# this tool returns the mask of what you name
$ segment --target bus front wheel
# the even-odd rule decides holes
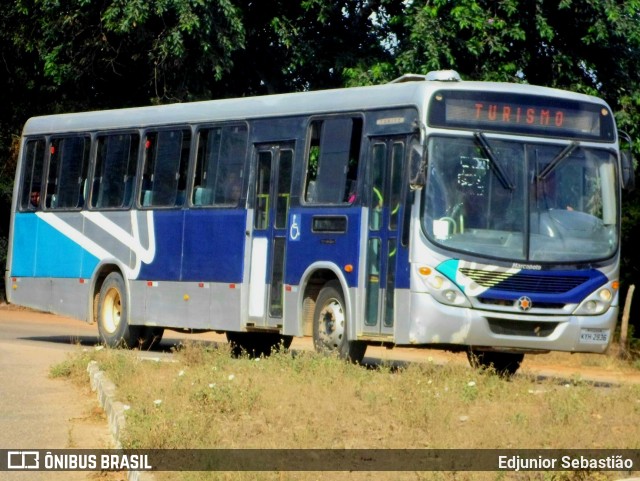
[[[315,307],[313,329],[313,339],[315,350],[321,353],[335,353],[340,357],[359,364],[364,357],[367,345],[361,341],[348,340],[348,323],[346,307],[340,284],[335,280],[326,284],[319,293]]]
[[[524,353],[515,353],[477,350],[473,349],[469,349],[466,353],[471,366],[478,369],[493,369],[498,375],[507,377],[514,375],[519,368],[524,358]]]
[[[129,326],[127,316],[127,300],[126,287],[123,278],[119,273],[113,272],[107,276],[100,290],[97,309],[97,322],[100,339],[109,347],[125,347],[132,348],[144,345],[145,333],[146,329],[142,326]]]

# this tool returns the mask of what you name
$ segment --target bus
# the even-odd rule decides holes
[[[369,345],[426,347],[466,352],[472,365],[514,374],[526,354],[555,351],[603,353],[611,342],[618,316],[619,292],[621,189],[634,186],[628,135],[618,132],[610,106],[591,96],[532,85],[465,81],[454,71],[438,71],[423,75],[409,74],[383,85],[44,116],[29,119],[24,126],[14,187],[5,280],[8,302],[93,322],[105,345],[147,348],[161,338],[164,330],[224,332],[234,348],[260,355],[301,335],[312,337],[315,348],[359,363]]]

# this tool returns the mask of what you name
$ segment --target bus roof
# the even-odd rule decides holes
[[[40,116],[29,119],[24,127],[23,136],[32,135],[138,128],[163,125],[228,121],[325,113],[335,113],[398,107],[415,106],[420,109],[425,105],[428,98],[434,91],[441,89],[482,90],[545,96],[553,96],[606,105],[603,100],[582,94],[526,84],[466,81],[446,81],[428,80],[428,76],[406,75],[396,81],[383,85],[237,98],[119,109]]]

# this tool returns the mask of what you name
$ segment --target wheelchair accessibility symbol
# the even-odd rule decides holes
[[[299,241],[301,236],[300,227],[300,214],[292,214],[290,226],[289,231],[289,237],[290,241]]]

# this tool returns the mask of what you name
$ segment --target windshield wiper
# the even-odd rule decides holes
[[[574,141],[568,145],[555,157],[551,161],[542,171],[538,176],[538,180],[544,181],[549,175],[552,171],[556,169],[559,164],[565,159],[570,156],[579,145],[578,141]]]
[[[511,191],[515,190],[515,185],[511,182],[502,165],[491,148],[485,136],[482,132],[478,131],[473,133],[478,143],[482,148],[495,170],[497,176],[503,187]]]

